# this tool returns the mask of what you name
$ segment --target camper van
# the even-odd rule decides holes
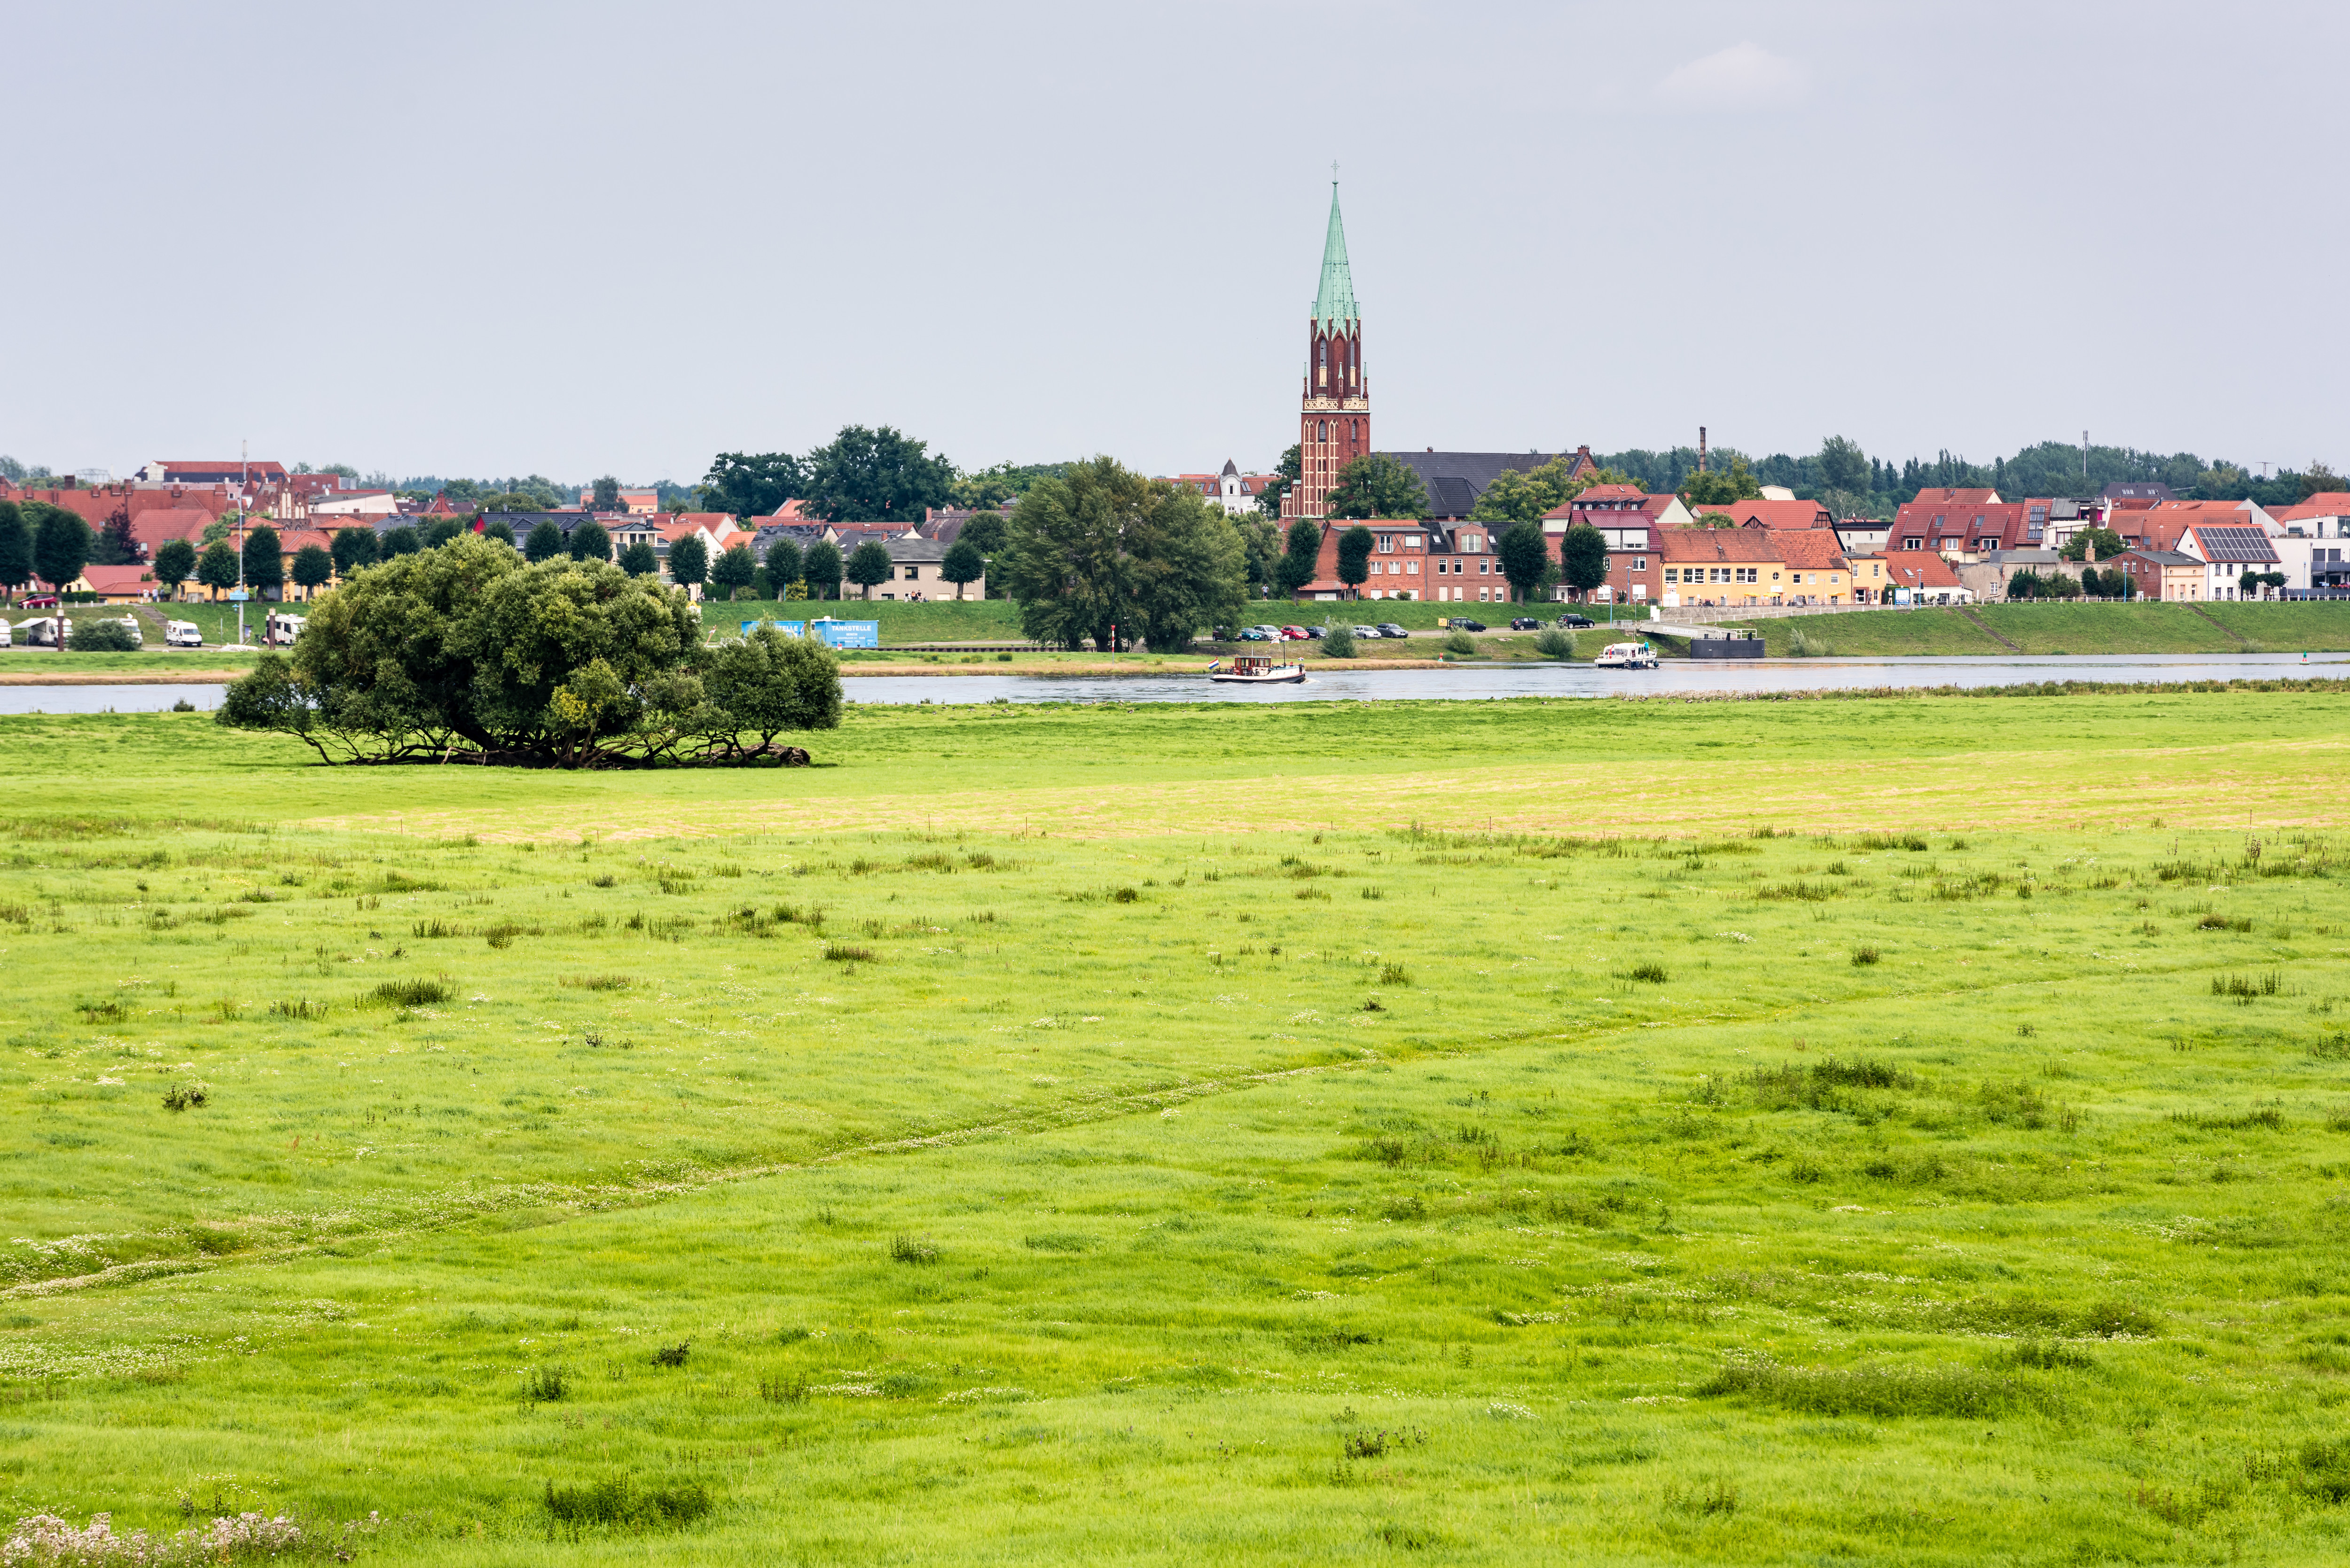
[[[202,648],[203,639],[200,628],[192,622],[170,620],[166,622],[165,643],[168,648]]]
[[[55,617],[37,617],[18,622],[16,628],[21,646],[36,648],[57,648],[58,644],[58,622]]]
[[[306,627],[306,618],[282,612],[272,611],[267,617],[265,625],[265,645],[272,648],[291,646]]]

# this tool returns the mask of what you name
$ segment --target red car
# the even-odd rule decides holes
[[[1301,626],[1291,625],[1279,628],[1281,635],[1286,640],[1310,640],[1310,635],[1306,629]]]

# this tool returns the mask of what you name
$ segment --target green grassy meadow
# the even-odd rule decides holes
[[[1326,1562],[1939,1564],[2335,1561],[2350,1549],[2350,844],[2334,826],[2350,705],[2330,692],[2144,692],[1817,701],[855,708],[806,770],[583,774],[311,767],[302,747],[180,715],[0,718],[1,1115],[0,1507],[168,1531],[249,1507],[331,1521],[383,1515],[360,1559],[418,1563]]]

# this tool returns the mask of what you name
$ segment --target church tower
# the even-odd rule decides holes
[[[1324,517],[1326,499],[1346,463],[1370,452],[1367,379],[1363,373],[1361,324],[1353,289],[1335,180],[1318,294],[1309,325],[1308,354],[1303,389],[1299,448],[1301,476],[1283,500],[1284,519]]]

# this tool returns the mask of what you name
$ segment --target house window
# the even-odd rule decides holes
[[[904,579],[910,581],[919,580],[920,573],[920,566],[909,566],[903,569]]]
[[[1394,536],[1383,534],[1378,536],[1378,548],[1381,553],[1393,553],[1395,546]]]
[[[1416,560],[1405,564],[1405,570],[1409,575],[1419,575],[1419,563]]]
[[[1645,557],[1634,557],[1629,570],[1635,573],[1644,573],[1647,569]]]
[[[1491,570],[1491,563],[1481,560],[1480,565],[1480,575],[1489,575]]]
[[[1924,541],[1921,537],[1910,536],[1904,539],[1903,548],[1909,550],[1917,550],[1922,548]]]

